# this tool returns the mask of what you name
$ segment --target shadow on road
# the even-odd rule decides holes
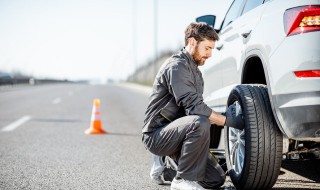
[[[290,188],[285,187],[283,188],[273,188],[271,189],[278,190],[297,190],[295,189],[300,190],[310,190],[310,188],[302,188],[298,187],[296,188],[292,187],[294,188],[290,187]],[[313,185],[312,187],[314,187]]]
[[[122,136],[134,136],[141,137],[141,134],[127,133],[119,133],[109,132],[109,130],[107,134],[109,135]]]
[[[282,165],[282,169],[283,168],[299,175],[309,179],[313,181],[318,184],[320,184],[320,159],[316,159],[318,160],[305,160],[295,161],[289,160],[283,161]],[[289,181],[290,183],[294,182],[298,182],[294,180],[291,182]]]

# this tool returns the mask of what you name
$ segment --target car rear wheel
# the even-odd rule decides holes
[[[227,165],[230,177],[237,189],[270,189],[275,183],[280,171],[282,159],[282,134],[279,130],[275,121],[270,105],[267,89],[265,85],[238,85],[231,92],[228,99],[228,106],[232,104],[236,104],[237,110],[242,112],[244,117],[245,127],[243,131],[228,127],[225,128],[225,148]]]

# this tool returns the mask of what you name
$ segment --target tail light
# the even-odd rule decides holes
[[[307,70],[303,71],[296,71],[294,72],[297,78],[301,78],[316,77],[320,77],[320,70]]]
[[[287,10],[286,11],[284,15],[284,25],[285,33],[289,36],[297,34],[305,33],[315,31],[319,31],[320,29],[320,6],[318,5],[312,5],[308,6],[305,6],[292,8]]]

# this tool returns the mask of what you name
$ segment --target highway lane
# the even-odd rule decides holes
[[[145,150],[141,142],[141,129],[145,107],[147,102],[145,93],[130,89],[117,86],[97,86],[73,84],[64,84],[60,85],[54,85],[27,87],[0,92],[0,129],[26,115],[32,118],[11,132],[0,131],[0,189],[168,189],[167,185],[156,187],[150,182],[148,174],[151,160],[149,153]],[[95,98],[101,98],[101,115],[104,129],[109,133],[106,135],[85,135],[84,131],[89,127],[93,100]]]
[[[149,178],[149,173],[151,161],[151,156],[144,148],[141,142],[141,128],[150,90],[149,88],[145,88],[134,85],[96,85],[74,84],[56,84],[50,85],[23,87],[7,89],[0,91],[0,189],[170,189],[170,183],[163,186],[154,185]],[[320,189],[320,166],[319,161],[299,162],[286,161],[283,165],[282,171],[275,187],[277,189]],[[85,135],[84,131],[89,127],[93,101],[96,97],[101,99],[101,115],[104,129],[109,133],[105,135]],[[11,131],[2,131],[6,126],[28,117]],[[233,190],[231,181],[227,179],[225,186]]]

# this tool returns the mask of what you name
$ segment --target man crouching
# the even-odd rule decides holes
[[[177,162],[177,173],[171,184],[171,189],[177,190],[181,189],[185,190],[192,189],[217,188],[224,184],[225,180],[225,174],[223,170],[209,152],[210,128],[212,124],[217,127],[226,125],[234,128],[243,129],[243,125],[242,115],[236,115],[235,109],[235,105],[229,106],[225,114],[216,113],[203,102],[203,80],[202,75],[198,67],[204,65],[205,61],[210,57],[216,42],[219,38],[214,29],[205,23],[191,23],[185,31],[185,47],[167,60],[160,69],[155,79],[153,86],[153,90],[145,116],[144,125],[142,131],[143,135],[142,140],[148,150],[155,155],[164,156],[169,156]]]

